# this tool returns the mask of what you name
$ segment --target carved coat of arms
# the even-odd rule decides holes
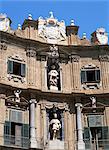
[[[46,19],[44,19],[41,17],[39,18],[38,23],[38,35],[43,38],[49,43],[53,44],[57,44],[58,42],[66,39],[65,28],[65,23],[64,21],[58,22],[58,20],[54,18],[53,14],[54,13],[50,12],[50,17]]]

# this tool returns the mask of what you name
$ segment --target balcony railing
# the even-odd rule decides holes
[[[7,146],[15,146],[13,147],[17,146],[15,147],[27,148],[28,150],[29,146],[29,138],[27,137],[21,137],[9,135],[4,135],[4,145]]]
[[[97,140],[84,139],[85,146],[85,150],[109,150],[109,139],[99,140],[95,141]],[[75,150],[77,150],[77,141],[75,144]]]

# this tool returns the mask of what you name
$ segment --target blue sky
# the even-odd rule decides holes
[[[39,16],[43,16],[44,18],[49,16],[49,12],[52,11],[53,11],[55,17],[59,20],[64,20],[66,24],[66,25],[70,25],[70,20],[73,19],[75,20],[75,25],[79,26],[79,36],[81,37],[83,32],[86,32],[88,38],[90,39],[90,34],[94,31],[99,27],[103,27],[106,28],[107,32],[109,32],[109,1],[107,0],[62,0],[0,0],[0,12],[5,13],[11,18],[12,22],[12,28],[15,29],[16,29],[18,24],[22,24],[25,18],[26,19],[27,18],[29,13],[31,13],[33,17],[33,19],[37,20]]]

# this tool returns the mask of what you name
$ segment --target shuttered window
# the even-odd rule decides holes
[[[90,82],[99,82],[100,80],[100,70],[82,70],[81,73],[81,83]]]
[[[23,136],[22,141],[22,146],[26,148],[30,147],[29,146],[29,125],[27,124],[23,124],[22,127],[22,138]]]
[[[11,74],[18,75],[24,77],[25,77],[26,72],[25,67],[26,69],[25,65],[26,64],[24,64],[17,62],[9,60],[8,59],[8,63],[7,72]]]
[[[13,72],[13,61],[8,60],[8,69],[7,67],[8,71],[7,69],[8,73],[12,74]]]
[[[27,148],[29,148],[29,124],[23,124],[19,123],[21,124],[15,122],[5,121],[4,128],[4,145],[13,145],[22,147]]]
[[[109,148],[109,127],[107,126],[103,126],[99,127],[95,127],[93,128],[85,127],[84,130],[84,134],[83,135],[85,143],[86,150],[91,149],[91,145],[93,145],[94,141],[95,140],[96,140],[95,145],[97,144],[99,149],[101,147],[105,148],[104,149],[104,150],[108,150]]]

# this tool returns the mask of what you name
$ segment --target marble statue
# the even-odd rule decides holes
[[[58,90],[58,80],[59,76],[58,78],[59,73],[55,70],[51,70],[48,75],[50,76],[49,79],[50,90]]]
[[[58,114],[54,113],[54,118],[50,121],[50,125],[51,127],[53,140],[59,139],[58,138],[59,132],[61,128],[61,124],[59,120],[58,118],[57,120],[57,115]]]
[[[20,96],[19,96],[21,92],[21,90],[16,90],[14,91],[15,97],[16,102],[20,102]]]
[[[92,107],[95,108],[96,108],[96,98],[94,97],[90,97],[92,103]]]
[[[6,14],[0,14],[0,31],[8,31],[8,30],[10,27],[10,22],[9,18],[7,18]]]

